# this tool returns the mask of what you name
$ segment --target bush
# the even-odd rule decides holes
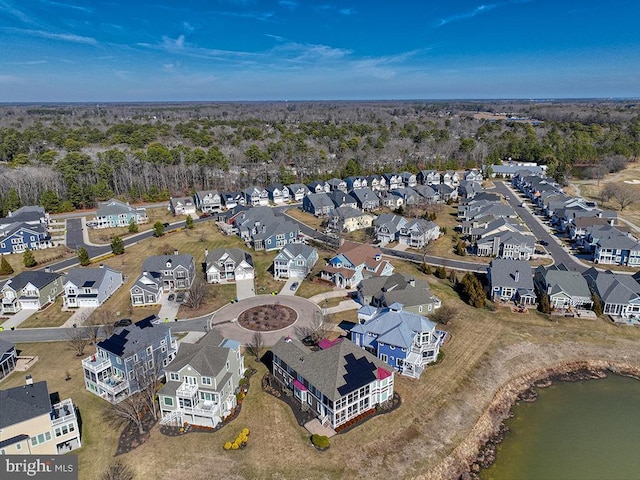
[[[227,441],[226,443],[225,441],[224,447],[223,445],[224,450],[230,450],[232,447],[232,443]]]
[[[322,449],[324,449],[329,448],[330,444],[329,438],[325,435],[321,435],[313,434],[311,438],[312,444],[316,447]]]

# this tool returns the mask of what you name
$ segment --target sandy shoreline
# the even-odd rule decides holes
[[[449,479],[461,479],[474,478],[474,474],[479,471],[481,462],[488,466],[490,459],[483,458],[502,437],[504,433],[504,421],[510,417],[513,405],[519,400],[530,401],[535,400],[530,395],[532,387],[545,387],[553,381],[573,381],[607,376],[605,372],[629,376],[640,379],[640,366],[631,363],[602,360],[586,360],[562,362],[550,367],[536,369],[512,379],[500,387],[467,436],[444,460],[428,473],[428,478]]]

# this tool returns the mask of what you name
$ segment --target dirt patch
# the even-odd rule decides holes
[[[267,304],[253,307],[241,313],[238,318],[238,322],[241,326],[250,330],[265,332],[281,330],[292,325],[297,320],[297,313],[292,308],[278,304]]]

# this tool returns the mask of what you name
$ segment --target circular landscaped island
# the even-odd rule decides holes
[[[297,319],[297,314],[295,310],[289,307],[279,304],[266,304],[249,308],[241,313],[238,318],[238,324],[247,329],[260,332],[268,332],[277,331],[291,326]]]

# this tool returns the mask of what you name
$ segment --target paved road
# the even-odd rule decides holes
[[[539,218],[532,214],[530,210],[519,206],[522,201],[515,191],[510,188],[502,182],[495,181],[495,191],[509,198],[507,201],[514,209],[526,224],[538,241],[543,240],[549,244],[545,247],[554,260],[555,264],[563,263],[567,268],[582,272],[589,268],[577,259],[558,243],[558,239],[549,233],[547,226],[543,225]]]
[[[65,341],[69,339],[69,334],[70,328],[30,328],[11,330],[6,330],[0,333],[0,338],[15,344],[19,343],[36,342]],[[175,322],[171,322],[172,332],[205,331],[205,327],[208,327],[211,316],[210,314],[199,318]]]

